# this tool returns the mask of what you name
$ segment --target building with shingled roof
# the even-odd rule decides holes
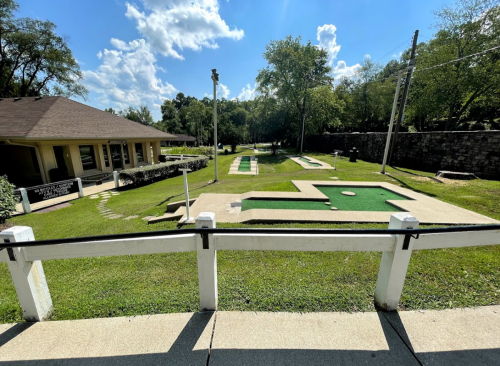
[[[158,161],[161,153],[161,141],[174,139],[175,136],[141,124],[63,97],[26,97],[22,98],[0,98],[0,175],[8,175],[10,181],[17,186],[26,187],[77,177],[89,177],[109,174],[113,171],[151,164]]]

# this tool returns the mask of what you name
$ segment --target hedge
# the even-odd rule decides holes
[[[14,193],[15,186],[8,181],[8,177],[5,175],[0,177],[0,224],[4,223],[6,219],[10,218],[12,213],[15,209],[16,203],[17,205],[18,200]]]
[[[130,184],[138,186],[169,178],[177,174],[179,168],[188,168],[195,171],[205,167],[208,165],[208,157],[201,156],[199,157],[182,160],[174,161],[124,170],[119,173],[119,178],[126,184]]]

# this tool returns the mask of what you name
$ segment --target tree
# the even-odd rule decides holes
[[[439,119],[443,117],[446,121],[445,130],[453,130],[459,128],[460,119],[467,115],[476,101],[484,100],[494,95],[500,80],[500,57],[498,52],[491,52],[480,56],[468,58],[446,65],[416,73],[410,96],[410,117],[415,121],[420,121],[421,125],[426,118]],[[458,0],[454,7],[445,7],[436,12],[438,31],[434,39],[425,44],[421,44],[417,50],[418,69],[423,69],[474,54],[498,45],[500,37],[500,8],[497,1],[487,0]]]
[[[104,109],[104,111],[110,113],[114,115],[117,115],[117,113],[114,109],[110,107],[111,108]]]
[[[224,144],[229,144],[231,147],[231,152],[235,153],[237,145],[241,143],[243,138],[242,131],[239,127],[231,123],[227,115],[228,114],[223,114],[220,119],[220,123],[219,136],[220,142]]]
[[[44,95],[80,96],[85,98],[89,91],[81,84],[83,75],[77,62],[73,56],[65,38],[58,36],[55,32],[56,27],[51,21],[44,21],[27,18],[14,19],[12,12],[19,7],[13,0],[0,0],[0,13],[1,17],[0,28],[0,97],[9,97],[16,96],[20,97]]]
[[[172,100],[166,99],[161,107],[162,119],[161,123],[162,123],[164,129],[168,132],[174,134],[182,133],[182,127],[178,118],[178,111],[175,106],[174,102]]]
[[[205,139],[205,133],[202,131],[203,123],[206,117],[205,106],[203,103],[197,100],[193,100],[188,107],[183,107],[186,108],[187,133],[192,136],[197,136],[198,145],[201,145]]]
[[[306,128],[306,132],[309,134],[321,134],[333,127],[340,125],[340,117],[344,107],[345,103],[339,99],[330,86],[323,86],[312,90],[309,92],[310,98],[309,96],[310,102],[308,108],[308,116]]]
[[[268,63],[267,67],[260,70],[256,79],[259,85],[258,89],[261,94],[270,95],[278,100],[280,104],[289,104],[295,111],[295,118],[288,121],[288,132],[294,131],[290,137],[295,138],[300,135],[301,120],[305,113],[306,109],[308,90],[324,85],[330,85],[334,81],[329,74],[331,69],[328,65],[328,55],[327,51],[312,45],[310,41],[304,46],[301,42],[301,37],[295,38],[288,36],[285,40],[272,41],[266,48],[264,57]]]
[[[150,110],[145,106],[141,106],[138,108],[130,107],[123,111],[119,112],[119,115],[130,120],[134,121],[147,126],[151,126],[154,122]]]

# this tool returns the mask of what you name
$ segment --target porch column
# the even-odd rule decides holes
[[[152,141],[153,153],[153,159],[155,164],[158,164],[159,162],[159,156],[161,153],[161,145],[160,141],[154,141],[153,143]]]

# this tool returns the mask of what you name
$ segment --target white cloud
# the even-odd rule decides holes
[[[218,97],[222,99],[222,98],[227,99],[230,94],[230,91],[227,86],[221,83],[219,83],[218,88],[218,94],[217,92]]]
[[[159,68],[156,64],[156,59],[148,43],[143,38],[127,43],[117,39],[112,39],[111,43],[120,50],[105,50],[97,54],[102,63],[96,70],[84,70],[84,84],[91,90],[100,94],[99,101],[103,106],[111,106],[121,109],[131,106],[147,105],[152,109],[177,91],[169,82],[163,82],[156,74]]]
[[[140,11],[135,4],[126,3],[127,9],[126,16],[136,21],[138,30],[147,40],[154,51],[169,56],[179,59],[184,59],[180,52],[186,48],[199,51],[204,47],[209,48],[218,48],[218,44],[214,41],[218,38],[230,38],[239,41],[244,35],[244,31],[236,28],[231,29],[219,15],[219,6],[217,0],[143,0],[145,11]]]
[[[335,67],[332,68],[332,73],[336,84],[337,83],[339,82],[341,77],[345,77],[350,78],[355,77],[361,68],[361,64],[356,64],[352,66],[347,66],[346,62],[344,61],[338,61]]]
[[[317,39],[319,42],[318,47],[325,49],[328,53],[328,63],[332,70],[332,74],[334,78],[334,83],[337,85],[341,77],[351,78],[356,76],[361,67],[359,63],[351,66],[347,66],[346,62],[342,60],[337,61],[335,66],[335,61],[341,48],[341,46],[337,44],[337,38],[335,33],[337,29],[333,24],[326,24],[322,26],[318,26],[317,31]],[[364,58],[370,58],[370,55],[365,55]]]
[[[336,39],[336,35],[335,33],[337,29],[333,24],[326,24],[317,28],[317,39],[319,42],[319,47],[324,49],[328,52],[329,58],[329,65],[332,66],[335,59],[336,59],[341,47],[340,45],[337,45]]]
[[[247,84],[242,90],[240,94],[238,95],[238,99],[241,101],[246,101],[255,99],[255,98],[257,95],[257,84],[254,85],[253,90],[250,84]]]

